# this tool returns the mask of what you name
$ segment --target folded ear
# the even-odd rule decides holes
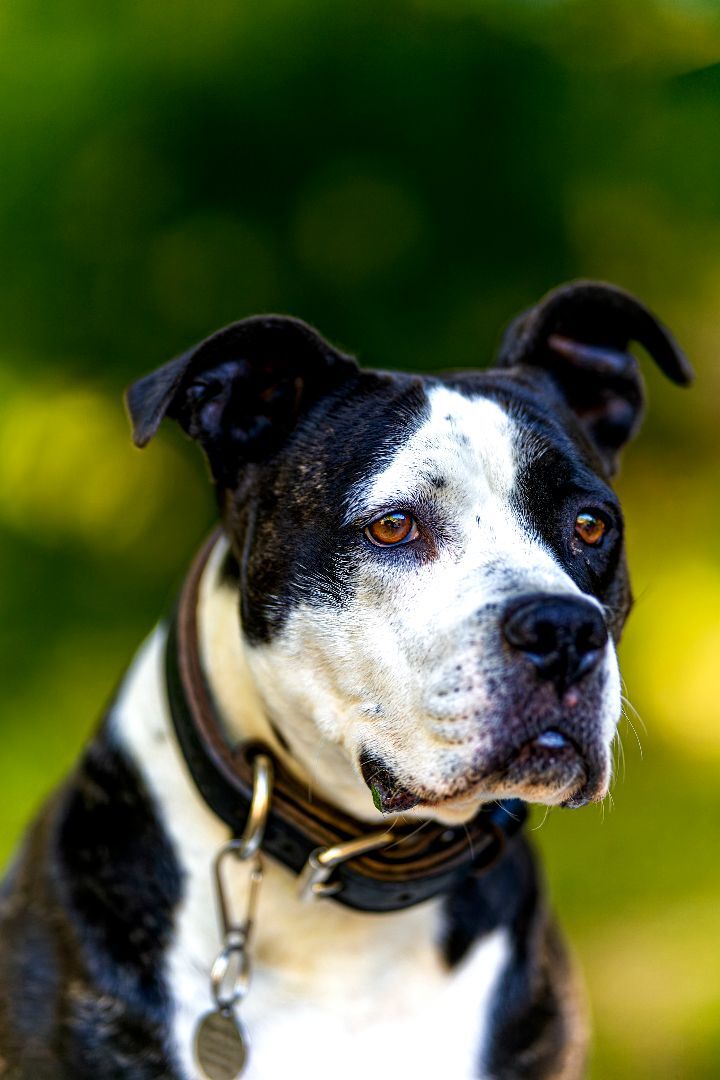
[[[504,335],[497,361],[499,367],[526,366],[542,368],[550,374],[611,474],[616,470],[620,449],[636,432],[642,416],[644,395],[639,365],[628,349],[631,342],[638,342],[672,381],[680,385],[688,385],[693,377],[692,368],[670,333],[651,312],[632,296],[617,287],[590,281],[578,281],[564,285],[549,293],[535,306],[514,320]]]
[[[302,411],[358,371],[356,362],[327,343],[317,332],[300,320],[281,316],[257,316],[230,325],[131,385],[125,394],[136,446],[143,447],[150,441],[165,416],[177,420],[188,435],[197,440],[206,452],[215,481],[224,486],[234,481],[240,463],[259,460],[279,446],[292,429]]]

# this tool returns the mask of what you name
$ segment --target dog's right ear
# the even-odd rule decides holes
[[[125,395],[136,446],[143,447],[152,439],[165,415],[178,421],[188,435],[199,442],[206,454],[215,480],[221,486],[232,484],[242,463],[260,460],[282,444],[305,409],[359,371],[355,360],[334,348],[304,322],[286,316],[257,316],[230,325],[130,386]]]

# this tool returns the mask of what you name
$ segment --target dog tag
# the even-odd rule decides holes
[[[208,1013],[201,1021],[196,1035],[195,1046],[196,1057],[204,1080],[235,1080],[244,1072],[247,1061],[248,1051],[247,1039],[239,1020],[231,1010],[224,1009]]]

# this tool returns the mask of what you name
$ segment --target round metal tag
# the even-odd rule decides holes
[[[231,1010],[217,1010],[207,1014],[201,1021],[196,1034],[195,1051],[197,1060],[205,1080],[235,1080],[243,1074],[247,1062],[248,1050],[247,1038],[239,1021]]]

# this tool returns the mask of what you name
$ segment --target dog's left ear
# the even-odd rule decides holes
[[[549,293],[535,306],[513,321],[504,335],[497,361],[499,367],[529,366],[542,368],[549,373],[598,452],[610,476],[616,471],[620,450],[635,433],[640,423],[643,407],[643,385],[637,360],[627,349],[631,342],[639,342],[673,383],[687,386],[692,380],[694,371],[670,333],[651,312],[632,296],[617,287],[597,282],[579,281],[564,285]]]
[[[187,433],[199,442],[207,456],[214,479],[221,486],[232,484],[242,463],[261,460],[283,443],[303,410],[359,371],[354,359],[338,351],[303,321],[283,316],[257,316],[230,325],[130,386],[125,394],[136,446],[143,447],[150,441],[165,416],[176,419]]]

